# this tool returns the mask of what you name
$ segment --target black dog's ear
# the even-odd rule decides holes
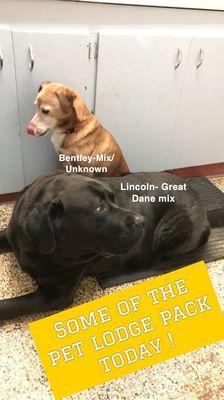
[[[45,86],[53,82],[50,82],[52,81],[46,80],[44,81],[43,81],[39,87],[38,92],[39,93],[44,87]]]
[[[29,213],[24,223],[24,229],[28,237],[32,239],[35,243],[39,252],[42,254],[47,255],[52,254],[55,250],[56,246],[55,231],[60,228],[62,223],[64,219],[65,213],[64,206],[61,200],[57,200],[48,205],[49,206],[36,207]]]
[[[101,197],[103,193],[106,198],[108,197],[110,201],[116,203],[116,199],[115,194],[112,190],[107,184],[103,184],[98,182],[93,179],[88,184],[88,185],[92,192]]]

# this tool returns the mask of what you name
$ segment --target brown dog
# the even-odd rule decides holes
[[[77,92],[61,84],[44,81],[41,85],[35,103],[39,108],[27,128],[27,133],[39,137],[51,132],[52,136],[51,138],[56,152],[60,154],[59,160],[64,162],[67,172],[76,172],[90,176],[119,176],[129,172],[128,166],[124,158],[119,146],[111,134],[102,127],[95,116],[90,112],[82,99]]]

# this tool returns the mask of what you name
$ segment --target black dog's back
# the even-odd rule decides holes
[[[99,178],[99,180],[108,185],[114,192],[118,205],[132,210],[142,215],[146,218],[146,230],[144,239],[130,256],[138,265],[145,262],[149,265],[156,260],[166,257],[172,257],[180,254],[184,254],[193,250],[201,245],[206,243],[209,237],[210,229],[206,211],[204,206],[197,191],[180,178],[172,174],[156,172],[147,173],[143,172],[141,173],[135,173],[116,178]],[[137,195],[140,201],[133,201],[133,195]],[[124,263],[131,262],[126,255],[124,259]],[[164,183],[168,185],[168,189],[161,188]],[[173,202],[168,202],[172,197],[176,200]],[[176,190],[176,186],[184,189],[182,190]],[[138,185],[134,191],[135,185]],[[145,268],[146,264],[141,266]]]

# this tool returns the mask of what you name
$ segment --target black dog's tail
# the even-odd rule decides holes
[[[0,250],[8,251],[12,251],[12,249],[9,243],[7,236],[7,230],[5,229],[1,231],[0,232]]]

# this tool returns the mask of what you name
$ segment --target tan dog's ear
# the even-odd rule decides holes
[[[87,119],[91,114],[81,97],[77,94],[77,95],[73,102],[73,108],[76,115],[76,120],[79,122],[81,122]]]
[[[50,82],[52,81],[46,80],[44,81],[43,81],[39,87],[38,92],[38,93],[47,85],[53,82]]]
[[[55,93],[59,101],[61,108],[63,112],[68,113],[72,107],[74,99],[76,98],[76,93],[68,88],[64,88],[64,87],[56,91]]]

